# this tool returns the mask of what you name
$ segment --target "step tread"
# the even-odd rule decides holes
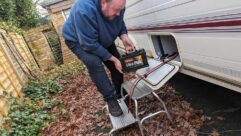
[[[130,111],[128,111],[128,109],[124,101],[122,100],[124,99],[117,100],[119,101],[119,104],[123,112],[123,114],[121,116],[117,117],[115,117],[110,114],[109,115],[113,128],[115,131],[126,127],[136,122],[136,120]],[[107,109],[108,111],[108,108]]]
[[[145,84],[144,84],[142,80],[141,81],[140,80],[135,88],[134,88],[132,96],[132,99],[139,99],[152,93],[153,90],[148,86]],[[132,83],[137,79],[133,79],[131,80],[126,82],[122,84],[122,86],[128,94],[130,94],[130,90],[132,86]]]

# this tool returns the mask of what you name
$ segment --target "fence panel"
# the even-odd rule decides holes
[[[20,35],[14,34],[9,35],[6,31],[0,29],[0,115],[6,115],[8,110],[8,105],[7,101],[4,97],[4,93],[6,93],[10,94],[14,97],[18,98],[22,98],[23,97],[23,93],[21,91],[22,85],[27,82],[27,77],[29,73],[29,69],[30,65],[34,65],[37,66],[29,50],[26,46],[26,44],[24,40]]]
[[[24,36],[19,35],[15,33],[10,33],[10,36],[12,41],[15,46],[19,51],[22,56],[24,61],[26,62],[29,67],[34,68],[38,68],[38,66],[35,59],[34,58],[30,50],[23,37]]]

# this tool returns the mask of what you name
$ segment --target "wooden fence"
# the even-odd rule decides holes
[[[31,52],[22,36],[14,33],[8,33],[4,30],[0,29],[0,115],[5,115],[7,114],[8,106],[7,102],[4,98],[4,92],[12,95],[13,97],[22,98],[23,95],[21,91],[22,85],[27,82],[27,77],[30,73],[31,75],[30,69],[32,68],[36,68],[38,67],[35,60],[32,55]]]
[[[24,35],[20,35],[16,33],[10,33],[0,28],[0,126],[1,122],[2,115],[6,115],[8,110],[8,103],[5,98],[4,94],[11,94],[11,96],[18,98],[22,98],[23,94],[21,91],[23,85],[28,81],[28,77],[32,74],[32,69],[40,69],[44,70],[55,66],[63,63],[63,61],[61,49],[61,45],[57,34],[54,29],[52,25],[44,25],[27,31]]]

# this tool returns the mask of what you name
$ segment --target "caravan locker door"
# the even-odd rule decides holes
[[[168,81],[179,71],[179,66],[170,62],[164,64],[154,71],[148,75],[147,76],[146,78],[143,78],[145,84],[147,85],[154,90],[158,90],[159,89]],[[146,73],[162,63],[161,61],[153,59],[148,59],[149,67],[143,68],[136,71],[136,75],[141,77]]]

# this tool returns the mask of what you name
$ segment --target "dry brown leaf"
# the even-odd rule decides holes
[[[192,129],[191,129],[188,135],[189,136],[197,136],[196,132]]]
[[[220,135],[217,131],[213,131],[209,136],[220,136]]]
[[[221,116],[218,116],[217,119],[222,121],[226,119],[225,118]]]
[[[207,123],[207,125],[211,125],[215,123],[215,121],[211,121]]]
[[[69,118],[67,119],[62,116],[60,116],[51,124],[43,130],[43,134],[47,136],[64,135],[74,136],[87,135],[107,135],[112,126],[110,120],[105,112],[102,111],[102,109],[105,104],[101,95],[97,90],[95,86],[89,77],[89,76],[83,73],[81,73],[75,77],[69,85],[64,85],[64,90],[62,93],[55,96],[54,99],[60,99],[64,101],[64,106],[65,110],[69,113]],[[148,135],[157,135],[174,136],[187,135],[192,136],[196,136],[193,128],[200,128],[203,124],[204,120],[201,120],[202,114],[198,111],[190,107],[190,104],[185,101],[181,98],[175,94],[175,90],[170,84],[166,84],[168,85],[163,86],[162,91],[159,95],[163,100],[172,116],[173,120],[173,124],[169,121],[165,114],[161,114],[153,118],[149,119],[144,122],[144,126],[148,131]],[[141,105],[140,110],[143,114],[149,114],[149,113],[157,110],[158,102],[153,99],[155,97],[147,97],[146,99],[140,100]],[[140,135],[138,125],[133,125],[128,128],[120,132],[120,135],[127,136]],[[134,77],[134,73],[129,73],[124,75],[125,81],[126,81]],[[148,103],[148,106],[141,106],[146,103]]]

